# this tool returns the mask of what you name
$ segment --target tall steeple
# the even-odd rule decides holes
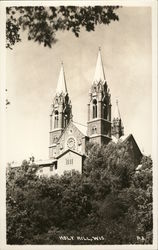
[[[92,84],[90,88],[89,94],[88,113],[88,136],[90,137],[90,141],[95,142],[101,145],[102,144],[107,144],[111,139],[111,98],[110,91],[107,84],[105,77],[104,69],[101,54],[101,49],[99,48],[96,66],[95,68],[95,72]]]
[[[124,136],[124,129],[120,113],[118,102],[118,100],[116,100],[116,104],[114,113],[113,117],[112,128],[112,135],[116,137],[118,140],[123,134]]]
[[[104,82],[105,80],[105,75],[102,61],[101,52],[101,48],[99,47],[98,55],[97,60],[95,71],[93,82],[96,82],[97,83],[101,81]]]
[[[72,108],[67,89],[65,76],[63,63],[62,62],[57,85],[56,91],[53,102],[51,106],[50,123],[50,139],[49,154],[50,158],[56,157],[55,156],[56,145],[61,134],[64,129],[72,118]]]
[[[61,66],[61,68],[59,76],[57,85],[56,94],[59,94],[64,93],[66,96],[67,92],[67,89],[65,77],[64,66],[62,61]]]

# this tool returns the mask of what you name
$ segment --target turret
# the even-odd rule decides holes
[[[122,136],[124,135],[124,129],[121,117],[119,108],[118,104],[118,100],[116,100],[116,105],[113,117],[112,128],[112,135],[116,137],[118,139]]]

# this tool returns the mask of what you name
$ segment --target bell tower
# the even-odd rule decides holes
[[[94,77],[89,93],[88,114],[88,131],[89,141],[92,142],[98,143],[99,145],[106,144],[111,140],[111,98],[110,91],[107,84],[104,71],[101,55],[101,49],[99,48],[98,56],[96,66]]]
[[[57,87],[53,102],[51,106],[50,123],[50,139],[49,154],[49,158],[54,158],[56,155],[56,146],[59,138],[64,129],[72,118],[72,108],[67,89],[65,77],[64,68],[63,64],[62,62],[58,81],[57,86]]]

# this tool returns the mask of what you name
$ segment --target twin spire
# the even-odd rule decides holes
[[[105,81],[105,76],[103,64],[101,54],[101,49],[99,48],[97,60],[95,72],[93,82]],[[65,76],[64,67],[63,63],[62,61],[57,85],[56,94],[60,94],[62,93],[67,94],[67,88]],[[115,109],[113,118],[116,119],[121,119],[120,112],[118,104],[118,100],[116,100],[116,107]]]
[[[65,78],[65,74],[64,70],[63,61],[61,64],[61,68],[59,76],[57,85],[56,94],[61,94],[62,93],[67,94],[67,87]]]
[[[101,50],[99,47],[99,50],[97,60],[95,72],[93,82],[100,82],[100,81],[104,82],[105,80],[105,76],[103,64],[101,54]],[[57,85],[56,94],[60,94],[62,93],[67,94],[67,88],[65,76],[64,67],[63,63],[62,61],[61,66],[60,72]]]
[[[104,82],[105,80],[105,76],[103,64],[101,54],[101,48],[99,47],[98,55],[97,60],[95,72],[93,82],[97,82],[101,81]]]
[[[103,83],[106,81],[105,76],[103,64],[101,54],[101,49],[99,48],[97,60],[95,71],[94,77],[93,79],[93,83],[99,83],[101,81]],[[64,67],[63,63],[62,61],[57,85],[56,93],[57,95],[64,94],[66,97],[67,92],[67,88],[65,76]],[[113,121],[115,120],[119,120],[120,122],[121,130],[123,129],[123,125],[122,124],[120,112],[118,104],[118,100],[116,100],[116,106],[113,117]]]

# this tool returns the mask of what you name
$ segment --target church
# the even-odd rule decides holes
[[[66,171],[75,170],[82,173],[82,168],[86,154],[86,147],[88,143],[96,143],[100,145],[107,145],[111,140],[115,143],[119,142],[128,142],[132,147],[137,164],[139,164],[142,156],[142,154],[132,134],[125,136],[124,133],[124,129],[118,105],[118,99],[116,102],[116,106],[114,114],[112,114],[111,109],[112,107],[110,90],[106,81],[101,53],[101,50],[99,49],[93,81],[90,85],[89,93],[87,93],[88,106],[87,113],[87,126],[81,124],[73,121],[72,106],[71,100],[68,92],[63,63],[61,64],[61,68],[57,84],[55,96],[51,105],[50,121],[49,144],[49,159],[35,162],[38,166],[37,174],[40,176],[42,175],[49,176],[56,174],[62,175]]]

